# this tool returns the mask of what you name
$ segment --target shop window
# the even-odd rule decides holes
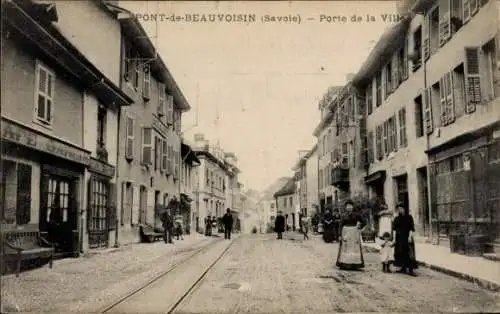
[[[103,231],[107,229],[108,203],[109,184],[108,180],[96,178],[95,177],[90,179],[90,195],[89,206],[90,204],[89,213],[89,231]],[[65,184],[64,191],[66,191],[67,184]],[[49,184],[49,192],[50,190],[50,182]],[[62,197],[66,198],[66,194]],[[49,204],[50,202],[50,195],[49,197]],[[61,181],[61,187],[63,184]]]
[[[3,160],[1,184],[1,198],[2,196],[1,215],[2,221],[8,224],[24,225],[29,223],[31,218],[31,179],[32,169],[30,165],[28,165],[7,160]]]

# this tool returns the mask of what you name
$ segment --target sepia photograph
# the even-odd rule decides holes
[[[0,223],[1,313],[224,313],[257,314],[294,313],[500,313],[500,0],[349,0],[311,1],[1,0],[1,98]]]

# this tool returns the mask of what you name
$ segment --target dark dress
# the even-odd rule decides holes
[[[232,228],[233,224],[233,218],[232,214],[228,213],[226,213],[223,217],[224,230],[225,236],[226,239],[230,239],[231,235]]]
[[[360,229],[364,228],[365,222],[359,214],[351,212],[344,216],[341,222],[341,233],[339,249],[337,259],[336,266],[342,269],[353,270],[364,268],[364,259],[362,251],[361,238]]]
[[[327,243],[332,243],[334,240],[334,218],[332,214],[327,212],[324,217],[323,222],[323,229],[324,227],[323,234],[323,240]]]
[[[410,231],[415,232],[414,221],[412,215],[398,215],[394,220],[392,226],[393,232],[394,230],[396,234],[395,238],[394,257],[394,265],[406,269],[412,270],[418,267],[415,257],[415,247],[414,243],[409,243],[408,239],[409,237]]]
[[[276,233],[278,234],[278,238],[282,238],[282,234],[285,230],[285,217],[281,215],[278,215],[275,220],[275,224],[274,228]]]
[[[334,237],[334,241],[338,241],[339,240],[339,236],[341,223],[342,218],[341,218],[340,214],[337,213],[333,215],[333,227]]]

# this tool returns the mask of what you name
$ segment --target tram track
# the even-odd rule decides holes
[[[135,297],[140,293],[145,291],[159,281],[165,278],[170,274],[177,270],[181,267],[202,254],[208,252],[221,241],[215,241],[207,245],[197,249],[193,253],[177,262],[166,270],[140,286],[102,308],[97,312],[102,313],[109,313],[122,306]],[[194,283],[190,284],[188,288],[174,303],[167,311],[161,311],[165,313],[174,313],[176,310],[189,295],[196,290],[197,287],[209,272],[226,253],[238,238],[229,243],[227,247],[223,249],[222,253],[218,254],[216,258],[204,270],[200,276],[198,276]]]

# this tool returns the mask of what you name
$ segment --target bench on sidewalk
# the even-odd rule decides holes
[[[158,229],[156,229],[149,225],[145,224],[140,226],[140,231],[141,241],[151,243],[162,238],[163,238],[163,232],[162,232]]]
[[[11,230],[2,232],[2,249],[1,253],[3,261],[16,261],[16,277],[18,277],[21,270],[21,262],[25,260],[30,260],[38,258],[49,258],[49,267],[52,268],[53,264],[54,250],[55,252],[54,245],[49,242],[38,230]]]

